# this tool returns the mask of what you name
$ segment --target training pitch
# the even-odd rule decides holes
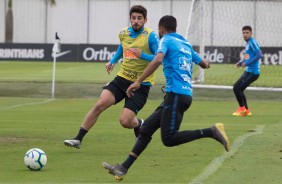
[[[58,74],[58,90],[54,99],[50,98],[50,71],[44,68],[51,66],[49,62],[32,69],[29,67],[9,68],[4,64],[6,70],[0,73],[1,78],[0,83],[1,94],[0,101],[0,184],[63,183],[73,184],[80,183],[115,183],[114,177],[108,174],[102,167],[101,163],[105,161],[112,164],[123,162],[134,144],[134,137],[133,130],[122,128],[118,121],[120,110],[123,106],[123,103],[113,106],[102,114],[96,124],[86,136],[80,150],[64,146],[63,141],[76,135],[86,113],[98,99],[101,87],[105,82],[94,81],[85,74],[88,67],[83,65],[67,67],[67,64],[58,65],[60,69],[67,73],[73,73],[77,69],[84,69],[84,72],[77,70],[82,74],[70,79],[62,74]],[[185,114],[182,125],[180,130],[206,128],[219,121],[225,124],[226,131],[231,140],[231,151],[227,153],[221,144],[210,139],[197,140],[190,143],[171,148],[166,147],[162,144],[159,130],[154,136],[148,147],[131,168],[122,183],[171,183],[236,184],[240,183],[253,184],[281,184],[281,175],[282,149],[281,145],[282,135],[282,116],[281,111],[282,103],[280,95],[264,97],[266,95],[255,96],[258,92],[247,93],[250,97],[249,104],[254,116],[248,117],[235,117],[230,114],[237,109],[237,105],[232,91],[214,92],[205,89],[201,91],[195,90],[195,97],[191,107]],[[25,167],[23,159],[27,150],[37,147],[44,150],[48,159],[47,165],[40,171],[31,171]],[[163,93],[157,87],[143,109],[137,116],[145,118],[151,114],[162,100]],[[105,80],[111,80],[115,75],[99,77]],[[98,69],[93,75],[101,75],[106,72]],[[100,84],[97,88],[93,83]],[[6,71],[9,75],[3,75]],[[34,74],[29,72],[35,70]]]

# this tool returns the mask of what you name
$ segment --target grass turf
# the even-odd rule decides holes
[[[51,101],[47,99],[1,97],[0,118],[0,183],[112,183],[115,179],[100,166],[103,161],[111,163],[120,163],[126,158],[134,143],[133,131],[121,127],[118,123],[118,117],[122,104],[114,106],[103,113],[97,123],[85,138],[81,150],[72,149],[63,145],[63,140],[73,137],[76,133],[85,114],[96,100],[78,99],[58,99]],[[225,160],[216,173],[211,175],[204,183],[279,183],[281,179],[281,153],[282,149],[280,144],[282,127],[281,108],[281,102],[265,101],[251,101],[254,117],[234,117],[230,115],[235,108],[234,101],[206,101],[194,101],[191,107],[185,114],[181,129],[196,129],[210,126],[216,122],[224,122],[227,132],[232,142],[237,138],[248,133],[258,125],[266,125],[262,133],[248,138],[233,156]],[[220,144],[210,139],[203,139],[172,148],[164,147],[161,142],[159,131],[154,136],[152,142],[132,167],[122,183],[188,183],[204,171],[205,167],[215,158],[224,154],[224,149]],[[25,152],[32,147],[39,147],[46,152],[48,159],[47,165],[42,171],[36,172],[30,171],[24,166],[23,159]],[[145,107],[138,116],[146,118],[160,102],[160,99],[148,101]]]
[[[108,75],[104,68],[105,63],[69,62],[57,62],[56,69],[56,82],[61,83],[95,83],[104,84],[110,81],[115,75],[120,66],[118,63],[115,67],[111,75]],[[52,62],[8,62],[0,61],[0,82],[13,82],[17,81],[40,82],[52,82]],[[205,84],[224,85],[233,85],[235,82],[242,74],[244,69],[236,69],[234,65],[226,64],[212,64],[210,69],[205,71]],[[261,76],[252,86],[282,87],[282,66],[269,66],[261,65]],[[162,72],[162,67],[160,67],[156,74],[156,84],[164,84],[165,82]],[[195,68],[194,77],[198,76],[198,67],[193,67]]]
[[[85,138],[81,150],[71,149],[63,145],[63,140],[74,137],[86,113],[95,102],[100,94],[102,85],[114,78],[118,65],[110,76],[106,74],[103,63],[57,63],[56,86],[56,99],[50,101],[51,90],[52,62],[0,62],[0,172],[0,183],[111,183],[115,182],[113,177],[107,174],[101,166],[101,162],[118,163],[123,162],[134,143],[133,131],[122,128],[118,123],[118,118],[122,103],[112,107],[103,113],[97,123]],[[254,117],[234,117],[230,115],[237,107],[233,92],[229,90],[194,89],[194,101],[191,107],[185,114],[181,129],[196,129],[210,126],[216,122],[223,122],[231,139],[232,143],[239,137],[247,134],[259,125],[266,125],[262,133],[251,137],[245,140],[235,154],[227,158],[215,173],[202,183],[215,183],[249,183],[280,183],[282,148],[280,143],[282,126],[281,103],[281,92],[255,91],[245,91]],[[215,141],[208,139],[203,139],[172,148],[164,147],[161,142],[159,131],[154,136],[152,142],[132,167],[123,183],[188,183],[204,171],[211,161],[224,153],[223,147]],[[242,71],[236,70],[230,65],[213,65],[211,69],[205,73],[207,83],[212,78],[219,83],[226,85],[233,82],[241,75]],[[47,165],[42,171],[36,172],[29,171],[24,165],[23,158],[26,151],[34,147],[39,147],[46,152],[48,159]],[[146,118],[162,100],[160,88],[164,83],[161,67],[157,73],[156,85],[151,90],[149,101],[138,116]],[[267,70],[269,74],[263,76],[254,83],[263,86],[281,86],[281,72],[276,72],[282,67],[277,67],[273,69]],[[266,78],[272,80],[262,80]]]

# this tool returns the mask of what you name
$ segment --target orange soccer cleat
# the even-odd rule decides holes
[[[246,109],[244,105],[243,107],[240,107],[231,115],[236,116],[241,116],[245,114],[246,113]]]
[[[246,109],[245,113],[244,113],[239,116],[251,116],[252,114],[249,109]]]

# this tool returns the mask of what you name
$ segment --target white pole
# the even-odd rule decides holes
[[[60,39],[57,34],[56,32],[55,38],[55,42],[53,46],[52,52],[53,52],[52,54],[54,59],[53,62],[53,70],[52,85],[52,90],[51,88],[52,96],[52,100],[55,96],[55,85],[56,69],[56,62],[57,54],[60,53],[61,48],[60,43]]]
[[[204,13],[205,9],[204,8],[205,4],[205,0],[201,0],[200,9],[201,9],[200,12],[201,19],[200,22],[200,47],[199,52],[200,50],[200,56],[201,54],[202,58],[204,58],[205,48],[205,43],[204,36],[205,38],[204,31],[204,25],[205,27],[204,20]],[[199,68],[200,73],[199,78],[200,83],[204,83],[204,78],[205,80],[204,73],[204,68],[203,70],[200,66]]]
[[[52,93],[52,99],[54,99],[55,87],[55,81],[56,67],[56,54],[54,54],[53,67],[53,73],[52,77],[53,75],[52,80],[52,91],[51,89]]]
[[[195,0],[192,0],[190,8],[189,16],[188,17],[188,21],[186,29],[185,38],[188,39],[190,25],[193,12],[193,9]]]

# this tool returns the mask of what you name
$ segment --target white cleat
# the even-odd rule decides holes
[[[66,146],[73,147],[77,149],[80,149],[81,142],[79,140],[73,139],[71,140],[65,140],[64,143]]]

